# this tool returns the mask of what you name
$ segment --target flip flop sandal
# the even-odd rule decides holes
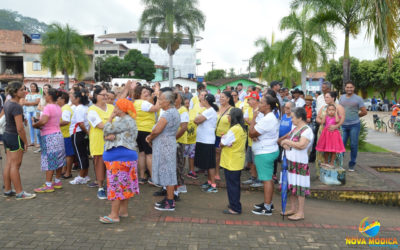
[[[296,214],[292,212],[293,213],[287,213],[286,211],[284,215],[281,211],[280,215],[283,216],[290,216]]]
[[[304,218],[292,218],[288,217],[289,220],[293,221],[297,221],[304,220]]]
[[[130,216],[128,215],[119,215],[119,217],[124,218],[128,218]]]
[[[104,217],[100,217],[99,220],[101,223],[106,224],[112,224],[119,223],[119,221],[116,221],[107,216],[102,216]]]

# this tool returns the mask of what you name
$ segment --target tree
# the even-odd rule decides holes
[[[207,81],[211,81],[215,80],[224,79],[226,74],[225,70],[219,69],[214,69],[216,70],[212,70],[206,73],[205,76],[204,80]]]
[[[185,32],[189,39],[190,44],[193,46],[195,39],[195,35],[200,30],[204,30],[205,16],[197,7],[198,1],[196,0],[141,0],[146,6],[141,16],[138,34],[139,39],[143,34],[145,28],[150,28],[149,33],[150,36],[158,36],[158,45],[163,49],[167,51],[169,55],[169,76],[170,88],[173,84],[173,56],[178,49],[182,41],[183,33],[181,32]]]
[[[135,72],[134,73],[136,78],[144,79],[148,81],[150,81],[154,78],[154,74],[156,71],[154,63],[152,60],[142,55],[142,54],[139,50],[133,49],[132,48],[124,57],[124,61],[129,64],[128,65],[130,69]]]
[[[327,65],[327,74],[326,79],[331,82],[335,89],[340,90],[338,91],[342,90],[342,85],[343,69],[342,64],[343,66],[343,57],[341,57],[338,61],[334,60],[330,60],[328,64]],[[352,65],[351,70],[352,80],[355,85],[356,88],[362,90],[360,83],[361,81],[362,83],[361,76],[359,70],[359,60],[356,58],[352,57],[350,58],[350,62]]]
[[[390,73],[392,84],[393,97],[395,98],[395,99],[397,103],[397,93],[399,89],[400,83],[400,55],[398,52],[393,58],[393,62],[392,67]]]
[[[287,30],[290,32],[287,38],[283,42],[283,46],[287,52],[287,53],[295,55],[301,66],[301,80],[302,90],[306,93],[306,76],[308,70],[316,70],[319,61],[324,65],[327,61],[326,50],[335,48],[333,37],[327,30],[326,25],[314,21],[310,16],[311,8],[306,5],[298,15],[294,10],[287,16],[283,18],[280,23],[280,30]],[[287,51],[289,48],[291,52]]]
[[[233,78],[236,77],[235,69],[234,68],[230,68],[229,71],[228,76],[229,78]]]
[[[350,34],[356,37],[359,33],[361,27],[369,18],[363,14],[363,10],[361,0],[295,0],[291,3],[293,8],[297,8],[300,4],[311,5],[317,12],[314,21],[320,23],[329,25],[333,27],[337,27],[343,30],[345,34],[345,42],[343,60],[343,79],[342,90],[346,82],[350,80],[350,57],[349,44]]]
[[[71,28],[67,23],[66,27],[59,24],[52,24],[47,32],[43,36],[42,44],[44,48],[41,55],[42,59],[42,66],[49,68],[49,69],[53,77],[60,70],[64,75],[64,80],[68,89],[69,87],[69,76],[74,72],[79,80],[82,77],[84,72],[88,71],[90,64],[89,56],[84,51],[88,49],[93,49],[93,41],[80,35],[75,29]]]

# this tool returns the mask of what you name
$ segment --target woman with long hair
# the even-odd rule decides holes
[[[94,166],[96,177],[96,182],[88,184],[90,188],[91,187],[98,187],[97,197],[100,199],[107,199],[105,191],[103,186],[104,184],[105,174],[106,168],[102,156],[104,152],[104,135],[103,131],[104,125],[108,120],[114,110],[114,106],[110,104],[107,104],[108,97],[107,94],[107,90],[99,86],[95,86],[92,99],[93,105],[89,107],[88,112],[88,120],[90,125],[89,136],[89,143],[90,153],[94,159]]]
[[[216,169],[215,180],[221,180],[219,173],[220,167],[220,163],[221,149],[220,147],[221,137],[229,131],[230,125],[229,118],[228,120],[230,110],[235,106],[235,105],[231,92],[227,91],[225,91],[220,94],[220,103],[217,120],[216,131],[215,130],[216,136],[215,144],[216,152]]]
[[[16,196],[16,200],[30,199],[35,198],[36,194],[31,194],[23,191],[21,181],[19,170],[21,166],[23,155],[27,150],[28,145],[24,125],[23,108],[19,103],[21,99],[25,98],[26,93],[23,84],[20,82],[13,82],[9,83],[6,91],[12,98],[4,103],[4,112],[6,123],[3,138],[4,145],[6,152],[6,165],[3,171],[4,189],[4,196],[9,197]],[[15,191],[11,189],[14,184]]]
[[[88,93],[86,89],[74,89],[74,90],[71,96],[71,102],[75,107],[70,126],[69,131],[71,136],[75,154],[80,167],[79,173],[69,184],[85,184],[90,181],[90,177],[88,176],[89,162],[88,153],[89,155],[88,148],[89,123],[87,117],[89,100],[88,97]]]
[[[253,113],[256,118],[259,112],[263,113],[264,117],[256,121],[254,119],[250,122],[249,135],[253,140],[253,144],[252,148],[255,156],[254,158],[258,176],[258,180],[263,181],[264,187],[264,200],[262,203],[254,205],[255,209],[251,212],[258,215],[272,215],[272,211],[274,208],[272,202],[274,187],[274,183],[272,178],[274,167],[274,162],[277,158],[279,154],[279,148],[277,142],[279,135],[279,121],[273,112],[278,106],[278,99],[267,95],[261,99],[258,110]]]
[[[38,129],[34,129],[32,125],[33,123],[33,118],[36,118],[37,108],[39,104],[42,97],[42,96],[39,91],[38,85],[35,83],[31,83],[30,87],[30,91],[31,92],[26,95],[24,104],[27,117],[26,118],[28,122],[30,139],[30,144],[27,146],[34,146],[39,147],[40,142],[39,144],[40,130]]]
[[[197,126],[196,144],[195,151],[195,157],[194,162],[195,166],[201,169],[208,171],[208,181],[201,186],[201,187],[205,192],[212,193],[218,192],[215,180],[216,153],[215,150],[215,141],[216,139],[215,132],[217,121],[217,112],[219,109],[215,102],[215,97],[211,94],[206,94],[202,100],[201,98],[200,105],[206,109],[196,117],[194,121]]]
[[[62,187],[61,176],[62,168],[65,164],[65,153],[64,140],[60,128],[60,122],[62,114],[62,110],[56,103],[60,93],[55,89],[49,89],[45,95],[46,105],[41,114],[40,120],[34,123],[32,127],[41,129],[41,167],[42,171],[46,171],[45,185],[33,190],[38,193],[45,193],[54,192],[55,188],[60,190]],[[53,183],[53,179],[54,171],[56,171],[56,175]]]
[[[136,112],[133,103],[125,98],[117,100],[117,101],[113,112],[104,125],[104,140],[105,138],[103,158],[107,169],[107,199],[111,201],[111,213],[107,216],[99,217],[100,222],[105,224],[118,223],[121,217],[128,217],[128,202],[130,198],[139,193],[139,188],[137,170],[137,162],[138,156],[136,150],[136,146],[137,129],[135,120]],[[117,117],[120,119],[115,119]]]
[[[66,164],[64,169],[63,167],[63,172],[60,178],[67,179],[72,178],[72,173],[71,175],[73,160],[74,162],[74,155],[75,155],[72,143],[72,140],[69,132],[69,128],[73,114],[73,110],[69,104],[69,94],[63,91],[60,91],[60,94],[57,100],[57,104],[61,107],[62,114],[60,122],[60,127],[64,140],[64,144],[66,156]]]
[[[225,169],[225,175],[227,191],[229,201],[229,205],[228,209],[224,210],[223,213],[228,214],[240,214],[242,211],[240,200],[240,180],[241,170],[243,169],[245,161],[245,151],[247,134],[243,118],[243,112],[237,108],[233,108],[230,110],[229,117],[230,127],[226,134],[222,136],[220,144],[222,148],[220,166]]]

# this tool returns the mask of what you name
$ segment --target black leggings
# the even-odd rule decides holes
[[[88,147],[89,142],[86,133],[82,131],[76,133],[71,136],[74,150],[77,161],[82,169],[87,169],[89,168]]]

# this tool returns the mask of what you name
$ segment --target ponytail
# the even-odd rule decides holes
[[[217,113],[219,109],[218,107],[215,103],[215,97],[211,94],[206,94],[204,98],[213,109],[214,109]]]

